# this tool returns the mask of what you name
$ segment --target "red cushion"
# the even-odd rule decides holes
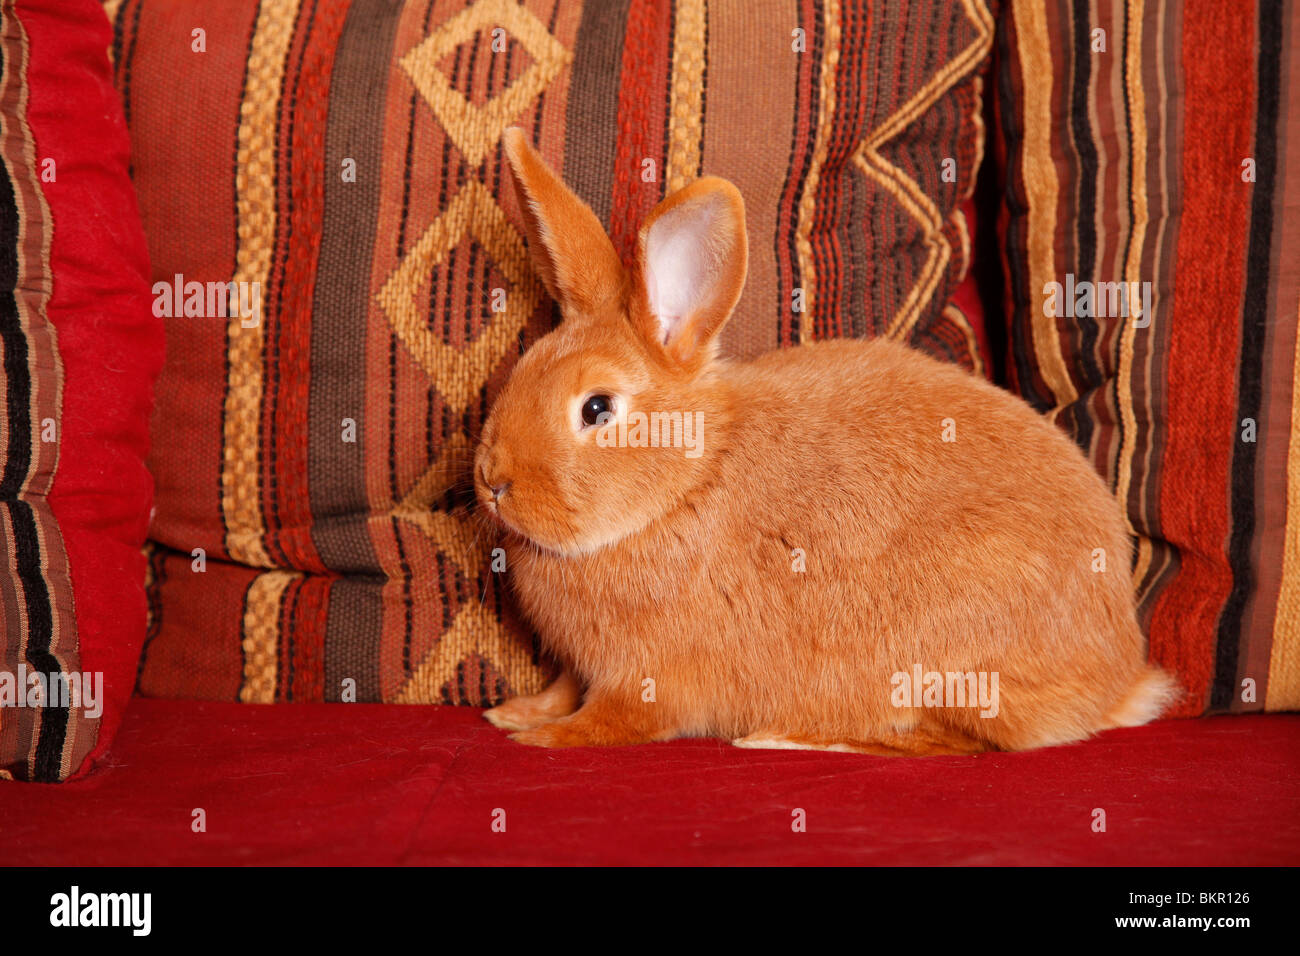
[[[145,242],[129,176],[128,139],[107,56],[112,34],[100,3],[89,0],[55,4],[23,3],[5,9],[6,56],[16,56],[25,36],[27,101],[22,118],[30,132],[33,164],[10,161],[9,174],[15,181],[26,178],[43,197],[49,218],[40,216],[38,203],[23,206],[28,244],[49,241],[44,268],[51,292],[43,311],[56,332],[55,345],[42,347],[26,325],[39,375],[63,375],[54,409],[57,462],[48,496],[30,495],[42,532],[40,556],[44,589],[60,629],[56,659],[62,670],[103,674],[103,713],[98,721],[72,708],[66,721],[52,708],[38,731],[21,711],[0,714],[0,765],[16,776],[55,779],[87,770],[94,759],[106,749],[134,684],[145,624],[143,544],[154,484],[144,466],[153,384],[163,361],[162,323],[152,313]],[[29,622],[8,629],[2,646],[4,669],[37,666],[23,632],[36,630]],[[25,293],[35,309],[38,294],[32,277]],[[21,101],[9,99],[5,109],[21,109]]]
[[[1001,5],[991,141],[1003,174],[1000,227],[1008,369],[1016,390],[1071,435],[1116,493],[1136,542],[1133,577],[1151,659],[1175,675],[1185,692],[1172,713],[1300,710],[1300,572],[1295,531],[1300,518],[1300,397],[1296,362],[1300,306],[1300,161],[1294,18],[1279,3],[1191,0],[1132,19],[1132,6],[1056,0]],[[1121,287],[1133,293],[1123,302],[1113,298]]]
[[[985,369],[980,313],[967,272],[972,231],[962,210],[981,160],[980,69],[994,37],[988,12],[953,0],[845,0],[837,5],[761,0],[710,6],[667,0],[269,5],[252,0],[177,0],[116,7],[117,80],[128,105],[137,184],[157,282],[261,281],[262,323],[258,330],[172,313],[151,464],[159,486],[150,602],[156,611],[139,683],[145,695],[259,702],[340,700],[349,680],[360,700],[483,704],[544,687],[547,667],[491,563],[491,540],[472,519],[467,464],[487,411],[519,355],[558,315],[534,278],[500,137],[508,125],[521,125],[632,258],[638,225],[663,196],[701,173],[730,177],[744,195],[749,241],[748,286],[722,337],[723,353],[741,358],[804,340],[890,333],[947,360]],[[193,548],[206,550],[206,572],[192,573]],[[205,28],[205,53],[194,52],[191,30]]]
[[[929,758],[874,758],[848,754],[740,750],[712,738],[616,749],[549,751],[518,746],[468,708],[354,704],[250,705],[135,699],[104,769],[72,784],[0,788],[0,864],[445,864],[449,863],[1016,864],[1294,864],[1300,861],[1300,715],[1250,716],[1173,721],[1110,733],[1083,744],[1021,753]],[[791,832],[793,809],[806,810],[807,833]],[[1094,808],[1106,810],[1106,833],[1092,832]],[[192,833],[193,810],[205,810],[207,832]],[[492,832],[493,812],[505,810],[506,832]]]

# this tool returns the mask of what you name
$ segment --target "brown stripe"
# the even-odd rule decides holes
[[[798,22],[797,0],[779,0],[765,7],[766,16],[755,19],[746,0],[715,0],[708,5],[708,90],[706,106],[707,135],[703,148],[704,172],[730,179],[745,197],[749,240],[749,270],[744,293],[722,336],[722,352],[730,357],[749,358],[777,348],[779,323],[789,313],[790,303],[781,296],[778,271],[778,213],[788,157],[777,149],[755,149],[755,144],[789,143],[794,135],[795,103],[799,54],[791,53],[791,25]]]
[[[1036,0],[1013,0],[1019,68],[1023,78],[1024,143],[1024,184],[1028,203],[1026,249],[1028,268],[1028,317],[1038,368],[1050,392],[1049,403],[1059,409],[1076,398],[1064,361],[1056,322],[1043,314],[1043,289],[1047,283],[1057,281],[1056,250],[1056,221],[1059,185],[1051,145],[1053,129],[1051,48],[1042,7]]]
[[[1134,455],[1135,472],[1125,506],[1131,520],[1140,521],[1135,575],[1140,617],[1145,629],[1155,597],[1177,570],[1174,549],[1158,538],[1161,525],[1161,498],[1167,423],[1157,404],[1168,390],[1168,365],[1162,358],[1168,355],[1173,312],[1173,273],[1178,241],[1179,210],[1182,202],[1181,166],[1184,146],[1183,138],[1182,9],[1161,0],[1158,7],[1159,19],[1151,31],[1159,46],[1153,60],[1158,63],[1157,104],[1159,119],[1151,128],[1160,130],[1161,141],[1152,143],[1151,155],[1160,168],[1159,243],[1149,275],[1154,284],[1154,312],[1150,334],[1135,340],[1135,370],[1142,369],[1143,376],[1132,380],[1135,413],[1140,409],[1142,430],[1141,456]]]
[[[373,0],[352,3],[335,53],[326,136],[325,199],[311,333],[312,371],[309,419],[309,483],[313,515],[336,513],[332,520],[314,522],[311,536],[323,563],[329,568],[367,575],[377,574],[379,566],[367,527],[370,509],[365,476],[366,365],[365,356],[367,323],[356,320],[371,311],[370,267],[379,219],[384,109],[389,84],[373,80],[387,75],[401,6]],[[359,700],[378,699],[379,636],[382,624],[379,583],[370,577],[344,578],[331,586],[325,638],[324,698],[338,699],[344,678],[355,680]],[[356,161],[356,182],[342,181],[343,160]],[[343,442],[344,421],[349,419],[356,424],[356,443]]]
[[[583,5],[574,53],[565,121],[564,179],[574,191],[588,203],[604,225],[609,228],[614,166],[616,161],[618,125],[613,119],[617,116],[620,70],[611,66],[621,61],[630,0],[587,0]],[[581,148],[568,148],[568,144],[581,144]]]

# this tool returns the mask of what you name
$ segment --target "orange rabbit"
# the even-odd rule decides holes
[[[741,294],[748,264],[743,204],[735,187],[719,178],[702,178],[662,201],[640,229],[637,263],[626,271],[595,215],[550,171],[517,128],[505,140],[537,270],[565,318],[522,357],[485,423],[474,467],[477,498],[503,527],[508,564],[520,605],[566,672],[545,692],[508,701],[485,715],[522,743],[543,746],[621,745],[686,736],[720,736],[746,747],[833,749],[886,755],[962,753],[1047,746],[1154,719],[1175,696],[1173,681],[1146,662],[1129,583],[1130,545],[1116,502],[1074,443],[1019,399],[963,371],[886,340],[826,342],[772,353],[745,364],[717,357],[716,338]]]

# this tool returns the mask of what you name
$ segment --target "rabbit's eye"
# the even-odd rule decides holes
[[[613,401],[608,395],[592,395],[584,402],[581,412],[583,423],[588,426],[606,423],[613,413]]]

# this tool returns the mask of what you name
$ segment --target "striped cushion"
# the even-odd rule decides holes
[[[1000,28],[996,74],[998,133],[1007,156],[1003,231],[1012,376],[1021,393],[1070,431],[1116,490],[1138,542],[1134,578],[1153,659],[1177,672],[1187,692],[1182,713],[1290,709],[1300,705],[1300,511],[1300,400],[1297,346],[1300,268],[1300,27],[1290,5],[1257,0],[1093,4],[1079,0],[1017,0],[1009,5]],[[1150,294],[1149,313],[1127,319],[1105,283],[1131,283]],[[1087,290],[1103,292],[1103,309],[1087,309]],[[1054,283],[1059,284],[1061,309],[1046,308]]]
[[[0,778],[53,782],[86,772],[109,745],[133,686],[145,627],[143,554],[152,483],[144,466],[152,384],[162,360],[162,326],[149,312],[145,243],[128,176],[127,137],[107,58],[109,27],[95,0],[72,0],[56,5],[36,2],[0,3],[0,373],[0,738]]]
[[[557,318],[528,264],[519,211],[502,167],[501,134],[520,124],[603,221],[626,257],[640,220],[665,194],[705,172],[733,179],[749,205],[750,282],[723,348],[742,357],[816,338],[888,333],[972,368],[984,369],[976,298],[964,286],[971,246],[965,208],[983,149],[979,71],[992,43],[993,19],[982,3],[859,0],[541,0],[159,3],[124,0],[113,11],[118,84],[127,105],[137,183],[160,297],[172,311],[151,464],[159,484],[150,585],[152,617],[140,684],[144,694],[262,701],[340,699],[481,704],[541,687],[547,669],[490,561],[490,542],[468,518],[467,463],[486,410],[521,352]],[[260,321],[175,304],[190,283],[244,282],[261,290]]]

